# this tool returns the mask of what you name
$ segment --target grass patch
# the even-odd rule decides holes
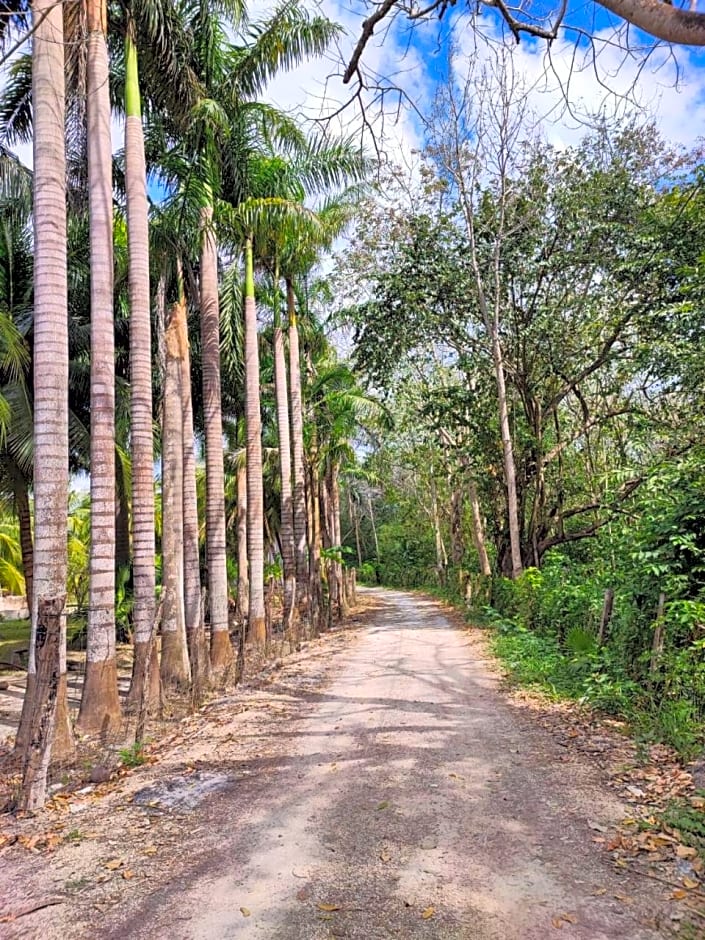
[[[574,700],[627,721],[637,740],[645,745],[662,742],[674,747],[684,759],[692,758],[702,750],[705,729],[697,711],[690,702],[639,682],[629,675],[610,649],[588,642],[588,634],[569,633],[562,643],[555,635],[539,633],[507,620],[494,617],[484,623],[492,630],[491,644],[493,651],[506,669],[512,682],[521,686],[536,688],[555,699]]]
[[[27,650],[30,643],[30,619],[19,619],[0,621],[0,662],[9,663],[13,661],[13,653],[17,650]],[[67,624],[67,635],[70,643],[85,627],[85,617],[80,616],[69,616]]]

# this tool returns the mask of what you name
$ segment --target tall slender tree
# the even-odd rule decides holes
[[[254,276],[253,239],[250,232],[245,239],[245,293],[244,306],[245,328],[245,377],[246,433],[247,539],[249,589],[248,612],[248,642],[259,648],[265,647],[266,639],[264,585],[264,558],[263,525],[264,500],[262,476],[262,440],[259,379],[260,375]]]
[[[34,33],[32,51],[34,201],[34,509],[35,516],[34,589],[32,600],[32,632],[27,690],[17,740],[19,747],[25,745],[34,702],[34,677],[37,669],[34,654],[39,598],[61,598],[65,604],[67,573],[68,447],[68,327],[67,282],[65,111],[63,9],[51,0],[33,0]],[[68,717],[66,674],[66,611],[62,615],[61,658],[52,752],[54,758],[69,756],[74,746]]]
[[[91,457],[90,462],[91,518],[90,585],[88,618],[86,674],[78,722],[85,731],[114,730],[121,723],[121,712],[118,694],[115,640],[115,375],[113,297],[113,223],[111,117],[107,39],[107,5],[105,0],[87,0],[87,126],[91,289]]]
[[[155,610],[155,527],[153,422],[148,202],[146,184],[146,168],[138,60],[134,21],[130,17],[125,39],[125,175],[129,264],[131,433],[132,481],[132,547],[134,594],[134,662],[129,701],[136,703],[142,699],[148,652],[154,657],[148,671],[150,677],[157,678],[156,645],[151,643]]]

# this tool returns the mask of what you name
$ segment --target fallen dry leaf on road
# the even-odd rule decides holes
[[[130,880],[134,878],[135,874],[132,870],[128,869],[126,869],[122,874],[122,878],[125,880]]]
[[[104,863],[104,867],[109,870],[116,870],[120,868],[124,864],[124,860],[118,858],[114,858]]]
[[[423,919],[427,920],[434,916],[435,912],[434,907],[430,906],[423,911],[421,915]]]
[[[340,910],[340,906],[335,904],[317,902],[317,908],[322,911],[327,912],[331,912]]]
[[[693,847],[681,844],[676,847],[676,854],[678,858],[684,859],[695,858],[697,855],[697,850]]]
[[[244,907],[240,907],[240,911],[243,916],[243,917],[247,917],[251,916],[251,912],[248,908]]]
[[[385,800],[378,804],[376,808],[378,811],[387,809],[389,806],[389,802]]]

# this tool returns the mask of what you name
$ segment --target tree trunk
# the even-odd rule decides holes
[[[234,659],[229,635],[225,508],[225,486],[221,400],[220,338],[217,256],[217,248],[212,222],[212,206],[201,210],[201,263],[200,280],[203,395],[206,474],[206,543],[211,641],[211,664],[216,674],[223,675]]]
[[[333,530],[333,544],[339,550],[338,559],[334,563],[336,574],[338,611],[338,617],[342,618],[347,612],[347,597],[345,589],[345,581],[343,575],[342,552],[342,540],[339,471],[339,463],[333,462],[331,469],[331,518]]]
[[[310,476],[310,484],[309,488],[312,508],[311,519],[309,558],[310,570],[309,579],[310,601],[310,626],[314,633],[318,633],[320,629],[322,620],[322,581],[321,558],[322,535],[321,526],[321,503],[320,499],[321,485],[318,463],[318,447],[314,429],[314,438],[311,449]]]
[[[274,352],[274,377],[277,417],[280,474],[281,478],[281,510],[280,533],[284,584],[283,605],[283,630],[288,635],[292,635],[296,589],[295,540],[292,495],[291,449],[286,364],[283,332],[277,323],[274,328],[273,346]]]
[[[431,475],[431,514],[434,532],[436,556],[436,567],[440,585],[445,585],[446,581],[447,555],[441,530],[437,491],[435,480]]]
[[[85,679],[77,725],[85,732],[116,731],[121,725],[121,707],[118,693],[115,636],[115,372],[113,305],[113,227],[111,114],[107,41],[107,7],[104,0],[87,0],[87,131],[89,206],[91,319],[90,450],[91,540],[89,562],[90,575]]]
[[[183,421],[182,445],[183,449],[183,548],[184,570],[184,604],[185,626],[191,667],[194,702],[200,702],[210,677],[210,664],[206,639],[200,572],[199,526],[192,400],[191,383],[190,350],[186,323],[184,323],[185,339],[184,355],[181,361],[181,410]]]
[[[38,606],[37,624],[35,648],[36,676],[35,696],[29,728],[28,745],[23,756],[23,773],[20,804],[20,810],[33,812],[41,808],[45,803],[48,772],[56,714],[60,671],[62,622],[65,608],[66,594],[57,597],[42,598]]]
[[[373,535],[373,537],[375,548],[375,557],[378,562],[380,557],[379,547],[379,543],[374,510],[371,496],[368,492],[367,498],[368,508]]]
[[[28,743],[36,674],[35,648],[37,628],[38,599],[64,595],[67,577],[68,448],[68,336],[64,55],[62,7],[49,0],[33,0],[32,77],[33,124],[34,256],[34,527],[35,532],[31,636],[27,687],[15,748],[22,750]],[[60,667],[51,757],[59,759],[73,755],[74,744],[68,717],[66,678],[66,619],[61,613]]]
[[[238,562],[238,581],[236,614],[238,622],[243,632],[248,619],[249,597],[248,557],[247,544],[247,478],[246,465],[242,461],[237,468],[237,540]]]
[[[166,365],[163,399],[162,462],[162,591],[163,601],[162,630],[161,681],[165,690],[185,691],[190,681],[190,668],[185,627],[184,593],[183,496],[183,422],[181,385],[187,346],[185,301],[181,298],[172,307],[165,335]]]
[[[348,505],[351,522],[353,526],[355,538],[358,567],[361,567],[363,562],[362,556],[359,519],[359,515],[356,511],[350,488],[347,488]]]
[[[521,550],[521,532],[520,532],[515,464],[508,408],[503,357],[497,322],[493,321],[491,329],[491,342],[498,396],[500,427],[503,452],[507,505],[512,571],[512,577],[517,578],[522,572],[523,568]]]
[[[323,548],[330,550],[333,544],[333,532],[331,508],[330,481],[330,467],[328,466],[323,476],[319,481],[321,533],[321,539]],[[337,600],[336,569],[328,552],[323,567],[328,588],[327,625],[329,630],[332,626]]]
[[[159,699],[156,645],[150,642],[155,616],[155,522],[153,421],[148,210],[146,172],[137,51],[130,26],[125,42],[125,172],[128,248],[128,286],[130,309],[130,438],[132,469],[132,514],[134,661],[128,703],[131,708],[136,708],[146,693],[146,708],[154,708]],[[162,278],[158,287],[158,303],[165,309],[165,286]],[[144,678],[151,678],[150,687],[144,692]],[[146,658],[151,650],[152,662],[147,670]]]
[[[288,322],[290,395],[291,399],[291,431],[293,464],[292,468],[293,490],[292,498],[296,584],[300,611],[305,618],[309,602],[308,568],[306,555],[307,543],[304,440],[303,435],[303,403],[298,326],[294,290],[292,280],[286,279]]]
[[[474,544],[478,555],[480,570],[482,575],[487,577],[491,576],[491,568],[485,542],[484,529],[476,485],[473,481],[468,484],[468,492],[471,506]]]
[[[454,568],[459,569],[462,564],[465,552],[465,548],[463,536],[463,493],[459,486],[454,486],[451,491],[451,562]]]
[[[256,309],[255,302],[252,240],[247,238],[245,250],[245,367],[247,482],[247,538],[249,587],[248,642],[262,649],[266,644],[266,634],[264,592],[264,545],[263,541],[264,511],[260,399],[260,375]]]

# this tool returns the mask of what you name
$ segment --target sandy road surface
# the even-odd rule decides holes
[[[608,824],[624,814],[624,807],[600,788],[591,768],[581,762],[559,763],[556,743],[507,702],[471,637],[451,625],[433,603],[391,591],[377,594],[382,606],[365,632],[342,654],[335,680],[277,733],[284,735],[280,754],[264,777],[210,799],[208,848],[204,853],[202,833],[191,865],[187,829],[184,833],[183,866],[136,909],[113,913],[94,935],[122,938],[309,940],[320,938],[444,938],[462,940],[539,940],[556,936],[586,940],[649,938],[662,935],[645,925],[653,885],[632,883],[613,869],[594,841],[587,820]]]

